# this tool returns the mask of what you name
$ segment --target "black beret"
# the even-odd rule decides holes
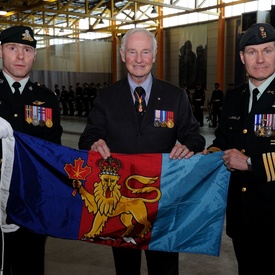
[[[239,48],[242,52],[245,46],[252,45],[257,45],[275,41],[275,30],[273,26],[267,23],[256,23],[251,26],[242,36],[240,41]]]
[[[0,37],[1,44],[8,43],[16,43],[28,45],[33,47],[36,48],[36,42],[37,42],[34,38],[33,34],[33,30],[29,27],[25,26],[20,25],[22,26],[14,26],[4,30],[1,32]]]

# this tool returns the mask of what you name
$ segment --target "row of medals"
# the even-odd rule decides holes
[[[155,117],[154,122],[154,126],[157,127],[165,127],[172,128],[174,127],[174,123],[172,119],[168,119],[168,121],[162,120],[160,120],[160,118]],[[138,112],[143,115],[145,111],[146,110],[143,110],[141,102],[140,102],[138,106]],[[161,112],[165,113],[167,112],[163,111]]]
[[[254,129],[256,136],[262,137],[266,137],[275,136],[275,128],[274,130],[275,124],[275,114],[256,114],[255,117],[255,122]]]
[[[160,119],[156,118],[155,118],[154,122],[154,126],[157,127],[164,127],[173,128],[174,126],[174,122],[170,119],[169,118],[167,122],[165,121],[160,121]]]
[[[154,125],[156,127],[163,127],[173,128],[174,126],[174,113],[171,111],[159,110],[155,110],[155,114]]]
[[[52,120],[48,119],[45,122],[44,120],[40,120],[36,117],[31,118],[29,117],[25,120],[30,124],[31,124],[35,126],[39,126],[44,127],[45,125],[49,128],[50,128],[54,125],[53,124]]]
[[[47,120],[39,119],[35,114],[39,113],[43,113],[47,112],[46,110],[50,111],[49,112],[49,117],[52,117],[52,110],[49,108],[42,107],[29,105],[26,105],[25,107],[26,115],[25,113],[27,123],[31,124],[35,126],[39,126],[43,127],[45,126],[49,128],[53,127],[53,123],[51,119],[49,118],[45,119]],[[36,110],[34,115],[34,109]],[[38,110],[42,110],[43,108],[43,112]]]

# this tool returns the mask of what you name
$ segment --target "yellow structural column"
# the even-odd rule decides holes
[[[217,64],[217,82],[221,83],[220,84],[220,89],[223,90],[224,88],[224,52],[225,52],[224,48],[225,42],[224,43],[225,35],[225,22],[224,11],[224,7],[221,7],[220,9],[220,13],[218,23],[218,45]]]
[[[157,78],[162,79],[163,79],[163,61],[164,57],[163,48],[163,20],[161,19],[158,20],[157,37],[158,46],[157,57]],[[163,15],[163,7],[158,6],[158,15],[161,16]]]
[[[111,21],[112,27],[112,79],[113,83],[117,81],[117,45],[118,43],[116,34],[114,30],[115,30],[115,24],[116,24],[114,20]]]

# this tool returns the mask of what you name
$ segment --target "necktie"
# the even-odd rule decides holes
[[[14,95],[15,96],[18,98],[19,98],[21,94],[19,89],[21,86],[22,85],[18,82],[14,82],[12,86],[13,86],[15,90]]]
[[[146,105],[145,98],[146,94],[144,89],[140,86],[139,86],[134,90],[135,104],[137,112],[139,115],[143,115],[146,109]]]
[[[259,92],[259,91],[256,87],[253,91],[253,98],[251,110],[254,108],[258,99],[257,100],[257,96]]]

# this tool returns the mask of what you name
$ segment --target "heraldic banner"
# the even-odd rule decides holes
[[[23,226],[37,233],[59,238],[78,240],[112,246],[176,252],[184,252],[219,256],[224,220],[229,177],[230,174],[223,165],[222,152],[205,155],[197,154],[189,159],[171,160],[168,154],[138,154],[134,155],[116,154],[105,160],[96,152],[72,149],[14,131],[14,137],[3,138],[3,159],[1,175],[1,215],[2,231],[8,232],[16,230],[17,226]]]

